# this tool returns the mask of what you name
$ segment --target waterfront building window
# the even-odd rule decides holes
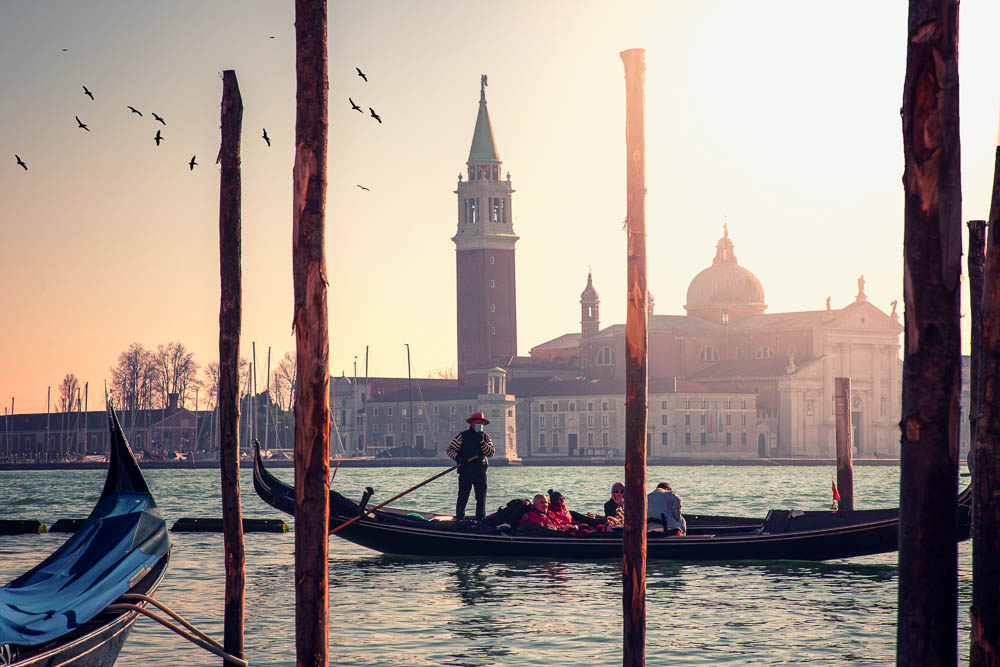
[[[378,433],[379,431],[379,424],[375,423],[377,424],[373,424],[372,428],[374,433]]]
[[[724,326],[725,325],[729,323],[729,313],[728,309],[722,309],[721,314],[721,322]]]
[[[495,313],[496,311],[495,304],[490,303],[490,311],[491,313]]]
[[[392,433],[394,429],[394,427],[393,423],[388,423],[386,426],[386,430],[388,433]]]
[[[495,281],[494,279],[490,279],[490,288],[495,288]]]
[[[691,421],[691,415],[689,414],[685,414],[685,416],[684,421],[685,425],[690,425]]]
[[[728,431],[726,434],[726,443],[727,447],[731,447],[732,443],[732,434]]]
[[[705,346],[701,351],[699,355],[699,360],[704,361],[713,362],[718,361],[718,352],[714,347],[710,346]]]
[[[685,433],[685,445],[690,447],[691,443],[691,435],[689,431]]]
[[[407,423],[405,422],[404,421],[401,425],[401,432],[405,433],[406,431],[407,433]]]
[[[545,412],[546,410],[546,406],[544,403],[540,403],[538,406],[539,412]]]
[[[559,433],[555,432],[552,435],[552,443],[553,451],[557,450],[559,446]]]
[[[609,437],[608,433],[602,433],[602,445],[606,448],[609,444]]]
[[[707,436],[704,430],[701,434],[701,445],[706,445],[707,441]]]
[[[539,443],[540,447],[544,448],[546,446],[546,442],[545,433],[540,433],[539,436]]]
[[[540,428],[544,428],[546,424],[546,421],[544,416],[539,416],[538,421],[538,427]]]
[[[603,411],[607,411],[609,409],[609,405],[607,401],[602,401],[602,409]]]
[[[596,359],[596,364],[599,366],[613,365],[615,361],[615,352],[613,347],[604,346],[599,349]]]
[[[388,407],[387,410],[387,415],[390,417],[394,416],[393,415],[393,407]]]
[[[594,416],[592,415],[588,415],[587,419],[587,423],[588,427],[593,427],[594,423]]]
[[[454,415],[455,413],[456,415],[456,407],[455,405],[451,405],[450,408],[450,414]]]
[[[661,416],[661,424],[665,426],[666,425],[668,425],[668,415],[665,414]]]
[[[401,416],[406,417],[408,414],[408,408],[406,407],[401,407]]]
[[[662,400],[664,401],[661,401],[661,409],[667,409],[668,405],[666,400]]]
[[[729,426],[731,423],[731,416],[728,412],[725,416],[726,425]]]
[[[379,408],[377,407],[373,407],[373,415],[374,417],[378,417],[379,415]]]
[[[665,447],[668,445],[668,432],[665,431],[661,433],[661,445]]]
[[[571,412],[575,412],[576,410],[576,406],[575,401],[571,401],[569,404],[569,411]]]
[[[608,415],[602,415],[602,425],[603,427],[607,427],[609,422],[609,418]]]
[[[491,335],[495,335],[496,331],[495,327],[491,327],[490,329],[490,333]]]
[[[592,406],[594,405],[593,402],[588,402],[587,405],[587,411],[593,411],[594,407]]]
[[[386,435],[385,438],[385,445],[388,449],[389,448],[393,447],[394,442],[394,438],[390,435]]]
[[[472,405],[468,405],[467,407],[467,411],[470,415],[475,412],[475,407]]]
[[[555,403],[552,403],[552,412],[558,412],[559,410],[559,406],[557,402],[553,402]]]
[[[744,431],[742,434],[741,432],[741,445],[746,448],[747,442],[747,435]]]
[[[592,432],[587,434],[588,446],[592,447],[594,444],[594,435]]]
[[[701,425],[705,425],[706,423],[706,416],[705,414],[701,414],[700,417],[700,423]]]
[[[422,406],[418,406],[417,409],[417,415],[418,417],[423,415],[423,408]]]
[[[495,264],[495,257],[496,256],[492,255],[490,257],[490,263],[491,265]]]
[[[690,409],[691,405],[691,401],[686,399],[685,404],[686,409]]]
[[[439,414],[439,406],[435,406],[437,405],[433,406],[433,412],[434,416],[438,416]]]
[[[772,349],[767,345],[763,345],[758,348],[755,352],[754,357],[757,359],[769,359],[774,357],[774,353]]]
[[[455,431],[456,425],[457,424],[453,421],[451,422],[449,422],[449,431]]]

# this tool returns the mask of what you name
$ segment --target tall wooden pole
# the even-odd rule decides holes
[[[325,252],[325,214],[328,118],[327,17],[325,0],[295,0],[297,96],[295,137],[296,147],[293,175],[293,267],[294,301],[293,323],[296,337],[297,365],[295,416],[295,497],[296,656],[298,665],[326,665],[328,661],[328,514],[330,413],[329,396],[329,346]]]
[[[242,306],[241,261],[241,180],[240,149],[243,106],[235,71],[226,69],[223,73],[223,93],[221,107],[221,142],[219,161],[221,165],[219,218],[221,297],[219,328],[218,404],[220,417],[220,464],[225,564],[224,651],[241,658],[244,654],[244,626],[245,556],[241,509],[239,468],[240,464],[239,430],[240,412],[239,366]]]
[[[851,418],[851,382],[849,377],[836,377],[835,382],[835,416],[837,468],[837,485],[840,497],[839,510],[854,510],[853,459],[853,438]]]
[[[986,220],[969,220],[967,226],[969,231],[967,267],[969,278],[970,316],[970,359],[969,378],[970,386],[969,429],[970,434],[968,460],[970,470],[977,434],[982,392],[981,387],[982,344],[983,294],[985,263],[985,246]]]
[[[626,91],[627,197],[627,308],[626,329],[625,520],[623,540],[623,666],[637,667],[645,664],[646,610],[646,449],[647,389],[647,295],[646,271],[644,91],[645,66],[643,49],[630,49],[620,53],[625,69]]]
[[[958,47],[958,0],[909,0],[908,37],[902,115],[904,158],[905,229],[904,236],[905,357],[903,365],[897,659],[899,665],[954,665],[957,659],[957,589],[956,498],[960,372],[961,204]]]
[[[1000,666],[1000,229],[1000,136],[996,150],[994,182],[989,216],[983,300],[982,340],[980,346],[980,387],[982,392],[975,436],[972,440],[971,464],[974,493],[973,502],[973,599],[971,613],[972,632],[970,658],[971,667]],[[973,337],[974,355],[977,340]]]

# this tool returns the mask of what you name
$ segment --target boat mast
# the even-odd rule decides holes
[[[408,379],[409,407],[409,438],[411,443],[416,441],[413,432],[413,410],[412,387],[411,360],[409,343],[405,343],[407,351]]]
[[[46,404],[47,408],[46,413],[46,430],[44,450],[47,459],[48,457],[48,453],[50,442],[49,443],[50,435],[49,437],[50,429],[50,408],[51,390],[51,386],[48,386],[47,391],[47,397]],[[36,451],[36,462],[38,457]]]
[[[81,458],[85,458],[88,438],[88,425],[89,407],[88,403],[89,391],[89,383],[85,382],[84,391],[84,402],[83,409],[84,413],[83,428],[83,444],[81,454]]]
[[[265,411],[265,450],[269,450],[269,418],[271,401],[270,386],[270,370],[271,348],[269,345],[267,354],[266,377],[266,388]]]

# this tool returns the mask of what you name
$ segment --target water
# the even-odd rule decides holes
[[[488,559],[429,560],[384,556],[332,537],[330,544],[330,664],[367,665],[619,665],[621,661],[621,582],[619,561],[569,562],[527,559],[492,562]],[[888,665],[895,662],[896,554],[823,563],[777,562],[696,564],[649,562],[647,585],[647,665],[845,664]],[[668,480],[683,498],[685,511],[760,516],[770,507],[818,509],[829,507],[831,469],[819,467],[701,467],[651,467],[649,481]],[[247,533],[246,652],[255,665],[294,665],[293,534]],[[156,597],[221,641],[224,582],[221,534],[172,533],[173,560]],[[50,525],[58,518],[87,515],[103,486],[103,471],[0,471],[0,518],[32,518]],[[624,476],[618,467],[491,468],[489,507],[552,488],[565,492],[572,510],[600,512],[612,482]],[[221,516],[218,470],[148,470],[145,474],[168,525],[183,516]],[[219,659],[191,646],[147,619],[138,620],[118,665],[219,665]],[[368,484],[376,488],[373,504],[438,472],[440,468],[340,469],[334,485],[354,497]],[[65,534],[0,536],[0,585],[34,564],[67,539]],[[897,506],[898,467],[863,467],[855,469],[857,508]],[[452,513],[457,480],[447,476],[398,501],[400,506]],[[967,664],[971,581],[970,544],[963,543],[959,552],[959,661]],[[253,491],[249,470],[242,471],[244,516],[289,519],[263,503]],[[277,469],[276,474],[289,481],[293,470]]]

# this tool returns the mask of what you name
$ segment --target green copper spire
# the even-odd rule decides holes
[[[487,76],[482,74],[481,83],[481,94],[477,119],[472,143],[468,160],[470,162],[500,162],[497,152],[489,116],[486,104],[485,91],[487,84]]]

